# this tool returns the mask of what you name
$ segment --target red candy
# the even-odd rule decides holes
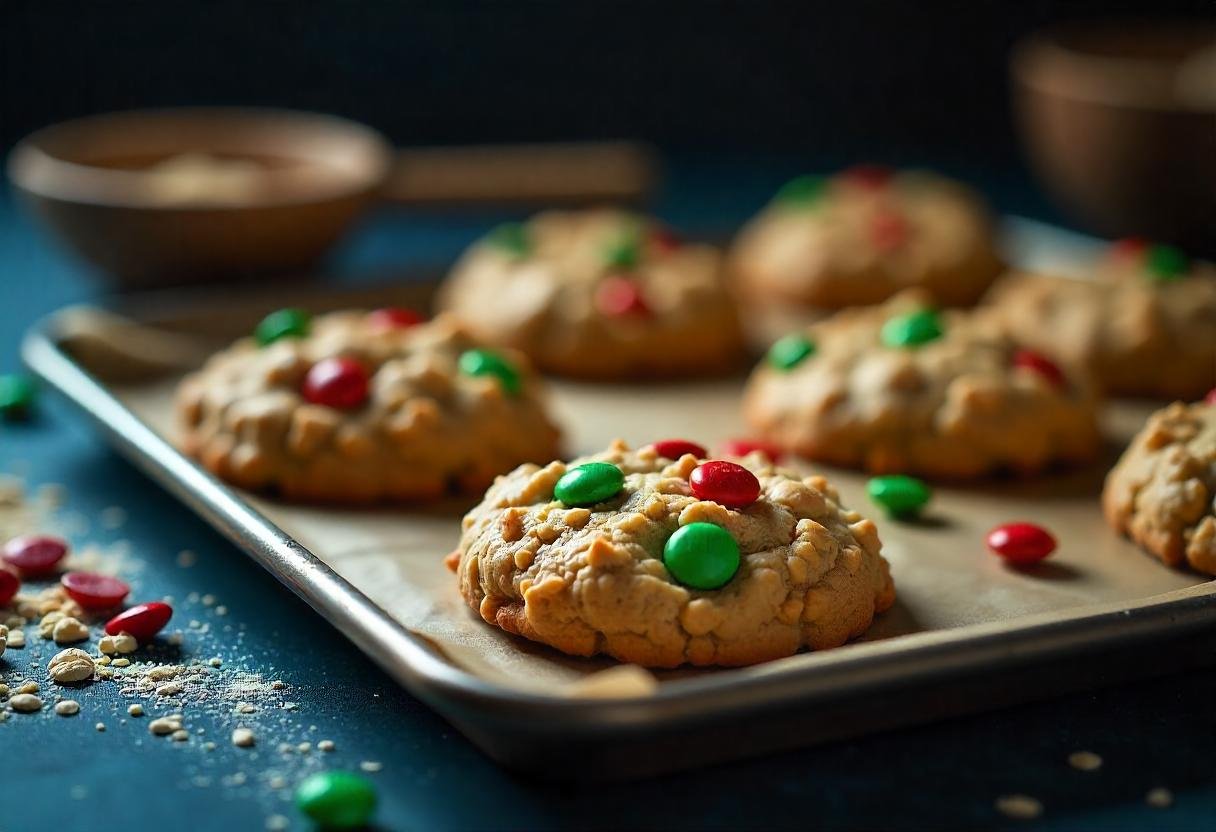
[[[758,480],[752,472],[742,466],[731,462],[715,460],[703,463],[693,470],[690,476],[690,484],[694,495],[701,500],[713,501],[729,508],[741,508],[751,504],[759,497],[761,488]]]
[[[1205,404],[1210,405],[1216,405],[1216,388],[1214,388],[1208,392],[1203,400]]]
[[[9,540],[0,554],[5,562],[17,568],[24,577],[42,577],[53,573],[59,563],[66,555],[68,551],[67,543],[60,538],[42,535],[17,537]]]
[[[875,247],[885,251],[893,250],[901,246],[908,238],[911,226],[903,215],[891,210],[881,210],[872,216],[869,229],[871,241]]]
[[[110,576],[85,572],[68,572],[61,577],[61,584],[68,595],[86,610],[104,609],[115,606],[123,601],[130,591],[129,585],[118,579]]]
[[[677,461],[685,454],[691,454],[698,458],[703,458],[708,455],[707,450],[702,446],[687,440],[677,439],[670,439],[654,442],[652,447],[659,456]]]
[[[848,184],[871,190],[877,190],[887,186],[893,175],[891,169],[884,166],[872,164],[861,164],[846,169],[841,175]]]
[[[302,388],[303,395],[311,403],[339,409],[351,409],[359,407],[366,401],[369,391],[369,375],[360,363],[350,358],[335,357],[321,360],[309,369]]]
[[[162,602],[150,602],[132,607],[106,621],[104,630],[109,635],[117,635],[126,631],[142,644],[150,640],[171,620],[172,608]]]
[[[1148,242],[1141,238],[1132,237],[1115,241],[1110,248],[1111,254],[1117,258],[1122,259],[1129,259],[1143,255],[1148,247]]]
[[[660,252],[665,253],[673,251],[681,247],[682,242],[678,236],[670,229],[664,226],[656,226],[651,231],[649,237],[650,242],[654,248]]]
[[[1034,524],[1019,522],[1001,525],[991,530],[986,537],[987,546],[995,553],[1010,562],[1017,564],[1029,564],[1037,562],[1047,557],[1054,552],[1057,544],[1055,539],[1048,531]]]
[[[1012,362],[1015,367],[1027,369],[1041,375],[1055,386],[1060,387],[1065,385],[1066,379],[1063,373],[1055,363],[1041,354],[1029,349],[1021,349],[1015,353]]]
[[[610,317],[620,317],[634,315],[644,316],[649,315],[650,311],[637,284],[628,278],[617,276],[610,276],[603,279],[596,288],[595,297],[596,308],[604,315]]]
[[[0,568],[0,606],[4,606],[8,604],[16,594],[20,588],[21,582],[17,575],[7,569]]]
[[[724,454],[739,457],[743,457],[753,452],[758,452],[765,456],[771,463],[778,463],[784,455],[784,450],[775,444],[761,440],[735,439],[723,442],[722,447]]]
[[[387,307],[374,310],[368,314],[368,320],[375,328],[388,330],[409,328],[424,322],[425,318],[413,310],[407,308],[393,307]]]

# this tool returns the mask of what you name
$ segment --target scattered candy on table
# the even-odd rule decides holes
[[[23,577],[30,578],[44,577],[54,573],[58,565],[68,553],[68,544],[60,538],[47,535],[29,535],[12,538],[5,545],[0,555],[6,563],[18,569]]]
[[[295,308],[284,308],[268,314],[257,326],[255,332],[255,339],[260,345],[265,346],[284,338],[302,338],[308,335],[311,325],[311,317],[309,313],[301,309]]]
[[[659,456],[678,461],[684,454],[690,454],[699,459],[707,456],[707,450],[702,446],[687,440],[679,439],[669,439],[657,441],[651,446]]]
[[[1063,387],[1066,383],[1065,375],[1057,365],[1049,359],[1036,351],[1028,349],[1019,349],[1014,355],[1012,362],[1013,366],[1031,371],[1041,376],[1057,387]]]
[[[715,460],[703,463],[693,470],[689,480],[692,492],[698,499],[716,502],[728,508],[739,509],[752,504],[760,496],[761,486],[755,475],[745,467],[728,461]]]
[[[594,301],[597,311],[608,317],[644,317],[649,315],[651,310],[645,301],[640,286],[634,280],[621,276],[611,275],[600,281],[595,290]]]
[[[85,610],[107,609],[115,606],[122,602],[130,592],[130,586],[123,581],[112,576],[86,572],[67,572],[61,578],[61,584],[69,596]]]
[[[913,312],[891,318],[881,327],[880,340],[887,347],[913,348],[942,337],[943,331],[940,319],[936,311],[932,309],[921,309]]]
[[[917,515],[931,499],[932,493],[928,485],[916,478],[904,475],[884,475],[871,478],[867,484],[867,494],[871,500],[882,508],[893,518],[905,518]]]
[[[615,465],[603,462],[589,462],[568,470],[557,482],[554,491],[556,498],[568,506],[576,507],[595,505],[616,496],[623,487],[624,473]]]
[[[718,589],[730,581],[738,570],[740,563],[740,554],[738,545],[728,531],[712,523],[694,522],[680,528],[666,541],[663,554],[664,565],[677,581],[692,588],[706,590]]]
[[[362,364],[353,359],[345,357],[330,357],[317,362],[307,371],[302,388],[303,397],[311,403],[344,410],[354,409],[365,403],[369,394],[370,381],[368,373]]]
[[[518,372],[512,364],[493,351],[482,349],[470,349],[461,354],[459,361],[460,370],[467,375],[476,377],[487,376],[496,378],[505,392],[512,395],[517,394],[521,389],[521,380]]]
[[[412,309],[397,307],[386,307],[373,310],[368,315],[369,323],[375,328],[384,330],[405,329],[418,325],[426,321],[425,317]]]
[[[170,606],[161,602],[149,602],[134,606],[108,620],[103,630],[109,635],[116,636],[125,631],[142,644],[151,640],[168,622],[173,614]]]
[[[369,780],[355,773],[343,771],[327,771],[313,774],[302,782],[297,788],[295,796],[298,809],[322,827],[329,829],[356,829],[366,826],[373,815],[377,802],[376,789]]]
[[[0,378],[0,418],[16,421],[28,417],[33,407],[37,394],[37,388],[33,380],[26,376],[18,374],[2,374]]]
[[[799,365],[807,358],[814,354],[815,346],[811,340],[800,334],[791,334],[780,339],[771,346],[767,354],[770,365],[779,370],[786,371],[791,370]]]
[[[1053,535],[1043,528],[1033,524],[1024,522],[1017,522],[1000,525],[991,530],[986,537],[987,547],[996,554],[1013,564],[1031,564],[1044,559],[1055,551],[1057,543]]]

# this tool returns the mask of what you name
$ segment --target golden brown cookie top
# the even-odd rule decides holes
[[[988,213],[979,199],[962,185],[937,175],[919,171],[894,172],[867,166],[851,169],[832,177],[802,176],[788,183],[765,209],[742,230],[731,253],[732,268],[757,297],[767,295],[829,308],[878,303],[906,288],[924,288],[943,305],[971,305],[1001,271]]]

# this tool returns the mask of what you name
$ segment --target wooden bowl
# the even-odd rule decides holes
[[[1191,249],[1211,253],[1216,243],[1216,26],[1198,21],[1184,25],[1114,24],[1063,28],[1034,36],[1016,48],[1012,63],[1017,114],[1033,166],[1063,206],[1095,231],[1109,237],[1137,235],[1178,243]]]
[[[185,108],[109,114],[65,122],[40,130],[21,141],[9,157],[8,175],[35,211],[74,252],[122,285],[142,285],[304,270],[318,260],[377,195],[391,165],[392,151],[381,136],[367,127],[335,117],[269,109]]]

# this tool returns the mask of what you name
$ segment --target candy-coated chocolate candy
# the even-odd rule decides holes
[[[68,553],[68,545],[64,540],[56,537],[43,535],[31,535],[13,538],[8,541],[0,555],[7,564],[17,568],[22,576],[28,578],[43,577],[53,573],[58,565]]]
[[[1142,238],[1136,237],[1130,237],[1115,241],[1111,244],[1110,251],[1112,256],[1121,259],[1129,259],[1142,256],[1148,247],[1147,241]]]
[[[511,222],[500,225],[491,232],[488,238],[491,245],[509,255],[516,257],[526,256],[531,251],[531,242],[528,230],[523,224]]]
[[[867,482],[867,493],[870,499],[894,518],[907,517],[917,514],[930,501],[932,494],[931,489],[921,480],[905,475],[885,475],[872,478]]]
[[[626,277],[613,275],[606,277],[597,285],[594,297],[596,309],[606,317],[649,316],[650,310],[644,299],[640,286],[633,280]]]
[[[123,601],[130,591],[129,585],[115,577],[95,573],[81,572],[67,572],[61,578],[61,584],[68,595],[86,610],[103,609],[115,606]]]
[[[1027,564],[1039,561],[1049,556],[1056,548],[1056,540],[1048,531],[1034,524],[1022,522],[1015,522],[998,526],[989,532],[986,538],[987,545],[994,553],[1015,564]]]
[[[557,499],[569,506],[590,506],[610,499],[620,492],[624,483],[624,473],[615,465],[604,462],[588,462],[570,469],[557,481],[554,492]]]
[[[1052,384],[1058,387],[1064,386],[1066,382],[1066,377],[1057,365],[1049,359],[1038,352],[1028,349],[1019,349],[1014,355],[1012,360],[1013,366],[1026,369],[1036,373],[1046,379]]]
[[[303,397],[311,403],[344,410],[357,408],[367,400],[369,393],[369,376],[363,365],[353,359],[344,357],[330,357],[322,360],[313,365],[307,373],[302,388]]]
[[[1210,405],[1216,405],[1216,388],[1212,388],[1206,395],[1204,399],[1204,403]]]
[[[0,418],[17,420],[26,417],[29,413],[34,403],[37,393],[37,389],[33,380],[26,376],[17,374],[5,374],[0,376]]]
[[[375,810],[377,799],[375,788],[368,780],[352,772],[340,771],[326,771],[311,775],[298,786],[295,795],[296,807],[322,828],[338,830],[357,829],[367,826]]]
[[[736,509],[745,507],[753,503],[760,495],[761,487],[757,477],[748,469],[735,463],[721,460],[714,460],[703,463],[693,470],[689,480],[692,492],[698,499],[716,502],[726,507]]]
[[[467,375],[476,377],[489,376],[496,378],[505,392],[512,395],[517,394],[522,388],[520,375],[514,365],[493,351],[482,349],[470,349],[461,354],[459,361],[459,369]]]
[[[893,177],[893,171],[885,166],[874,164],[860,164],[848,168],[839,175],[841,179],[850,185],[871,190],[876,190],[887,187]]]
[[[902,214],[890,209],[883,209],[872,215],[869,225],[869,236],[872,244],[881,251],[891,251],[900,247],[906,242],[910,234],[911,227],[906,217]]]
[[[774,464],[780,461],[784,455],[784,449],[774,443],[763,440],[743,439],[730,439],[721,444],[724,455],[739,457],[744,457],[753,452],[759,452]]]
[[[682,245],[682,241],[678,235],[669,228],[663,225],[656,225],[651,228],[649,235],[649,241],[651,246],[660,253],[667,253],[679,249]]]
[[[675,460],[679,459],[686,454],[691,454],[695,457],[700,458],[707,456],[707,450],[702,446],[687,440],[679,439],[669,439],[653,442],[652,447],[660,457]]]
[[[311,325],[311,317],[309,313],[301,309],[295,308],[284,308],[268,314],[258,325],[255,331],[255,338],[259,344],[265,346],[284,338],[302,338],[308,335]]]
[[[807,358],[814,354],[816,348],[814,342],[801,334],[791,334],[781,338],[770,347],[767,355],[769,363],[775,368],[782,371],[787,371],[791,370],[800,364]]]
[[[371,311],[368,315],[368,321],[374,328],[386,330],[410,328],[424,322],[425,318],[420,314],[412,309],[397,307],[387,307]]]
[[[1147,249],[1145,265],[1149,275],[1152,279],[1163,282],[1176,280],[1183,277],[1189,265],[1188,259],[1182,251],[1172,246],[1164,245],[1154,245]]]
[[[803,175],[789,181],[779,189],[774,198],[777,202],[792,207],[807,208],[817,206],[822,200],[826,193],[827,183],[822,177],[810,175]]]
[[[940,318],[934,309],[922,309],[910,313],[892,318],[885,322],[881,330],[881,342],[888,347],[912,348],[935,340],[943,334]]]
[[[612,269],[629,270],[635,268],[640,261],[641,254],[638,236],[636,231],[629,231],[622,234],[607,245],[604,251],[604,259],[605,265]]]
[[[718,589],[728,583],[738,570],[740,563],[739,546],[728,531],[712,523],[694,522],[680,528],[664,543],[663,562],[670,574],[680,583],[695,589],[706,590]]]
[[[108,635],[117,635],[126,631],[141,644],[150,641],[168,622],[173,614],[170,606],[161,602],[149,602],[131,607],[107,621],[104,628]]]
[[[0,567],[0,606],[5,606],[10,602],[19,590],[21,585],[19,577],[13,572],[6,568]]]

